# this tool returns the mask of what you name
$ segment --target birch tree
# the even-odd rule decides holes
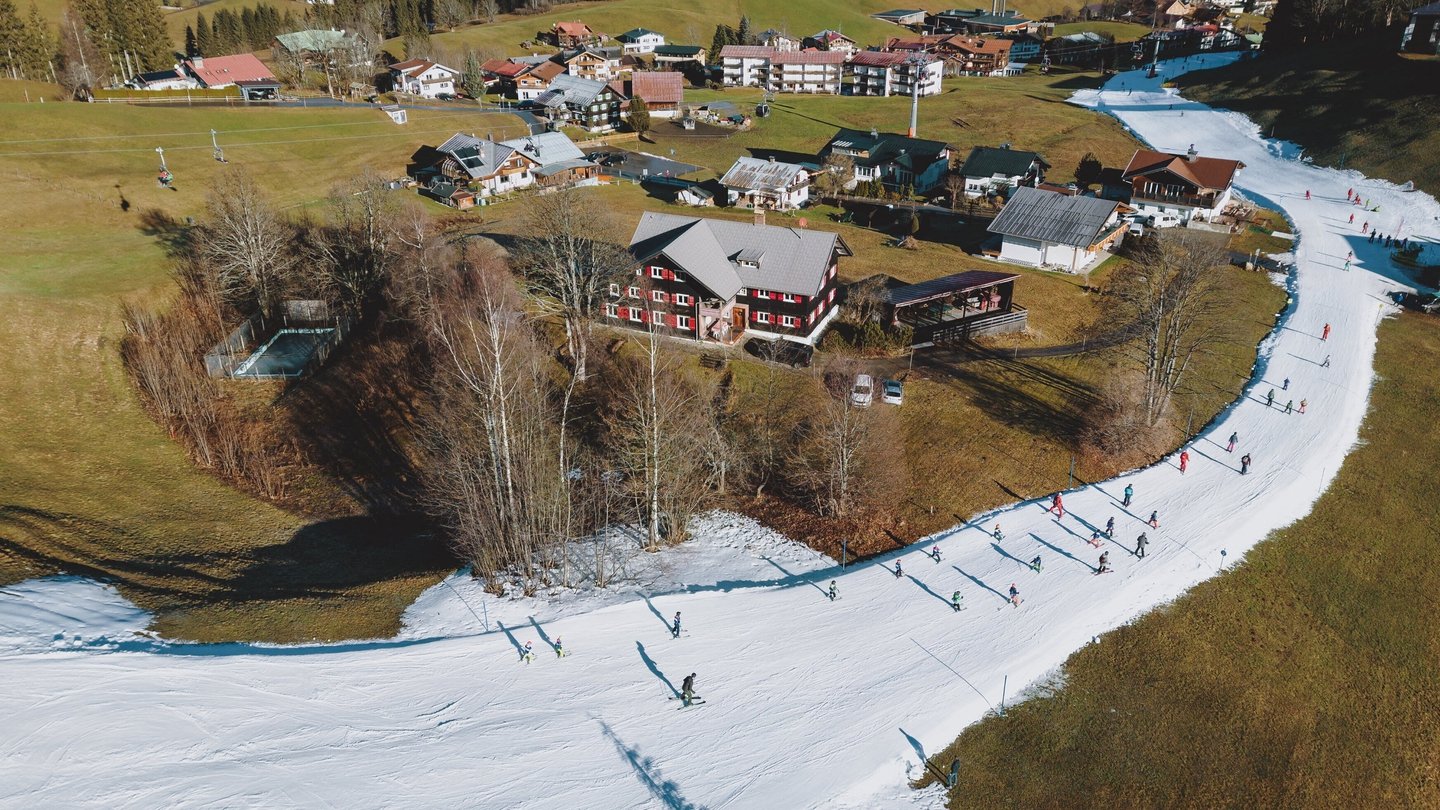
[[[200,229],[198,243],[200,257],[214,274],[217,286],[224,298],[233,303],[252,303],[262,312],[267,312],[278,299],[291,271],[295,266],[294,230],[279,214],[251,178],[241,169],[235,168],[221,176],[207,198],[207,220]]]

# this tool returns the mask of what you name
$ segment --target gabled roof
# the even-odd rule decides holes
[[[1001,55],[1010,51],[1013,45],[1013,40],[994,37],[975,37],[963,35],[953,35],[944,41],[943,46],[967,53],[981,53]]]
[[[186,68],[197,77],[199,81],[208,87],[221,87],[241,81],[252,80],[276,81],[276,77],[259,60],[254,54],[244,53],[228,56],[205,58],[197,58],[185,61]]]
[[[640,97],[648,103],[677,104],[682,103],[684,95],[683,76],[677,72],[650,72],[635,72],[630,82],[630,97]],[[626,95],[622,90],[621,95]]]
[[[457,133],[434,149],[438,152],[446,154],[472,179],[477,179],[492,176],[498,171],[502,163],[518,151],[507,145],[461,133]],[[527,159],[537,162],[532,156],[524,155]]]
[[[523,154],[547,167],[569,161],[582,160],[584,155],[580,148],[562,132],[545,132],[528,136],[502,141],[501,144]]]
[[[480,65],[482,73],[513,79],[531,69],[529,65],[514,62],[509,59],[488,59]]]
[[[646,35],[659,36],[664,36],[657,32],[643,28],[636,28],[616,36],[616,39],[625,42],[632,42],[637,41]]]
[[[971,151],[960,171],[962,176],[987,178],[997,176],[1010,177],[1027,175],[1032,163],[1038,160],[1044,168],[1049,168],[1049,164],[1037,153],[1027,151],[983,146],[975,146]]]
[[[806,38],[819,42],[830,43],[830,42],[843,41],[854,44],[855,40],[838,31],[830,29],[825,29]]]
[[[872,14],[872,16],[883,19],[900,18],[926,14],[923,9],[893,9],[886,11]]]
[[[693,45],[680,45],[666,44],[668,45],[657,46],[653,52],[658,56],[675,56],[680,57],[691,56],[689,57],[697,56],[704,51],[704,47]]]
[[[648,212],[642,215],[630,244],[631,255],[641,262],[663,254],[721,299],[730,299],[743,287],[771,290],[783,293],[812,296],[821,292],[833,254],[851,255],[851,251],[838,234],[822,231]],[[760,257],[759,267],[743,266],[734,261],[742,254]]]
[[[836,148],[858,152],[867,152],[869,157],[856,155],[852,158],[855,165],[867,167],[894,164],[920,173],[937,161],[945,159],[944,153],[950,148],[947,143],[909,137],[897,134],[842,128],[827,144],[822,154]]]
[[[894,306],[908,306],[952,295],[995,286],[999,284],[1018,279],[1019,274],[982,270],[971,270],[919,283],[887,290],[883,294],[886,301]]]
[[[752,157],[740,157],[720,180],[721,184],[733,188],[752,190],[779,190],[788,189],[805,170],[802,165]]]
[[[784,52],[776,52],[771,58],[772,64],[782,65],[787,64],[819,64],[842,65],[846,62],[847,56],[844,52],[821,51],[812,51]]]
[[[1202,188],[1224,189],[1230,186],[1237,171],[1245,165],[1241,161],[1196,156],[1192,161],[1188,155],[1166,153],[1142,149],[1135,152],[1122,177],[1128,182],[1134,177],[1160,171],[1168,171]]]
[[[535,65],[524,71],[521,75],[535,78],[546,82],[550,82],[559,76],[565,74],[566,66],[552,61],[547,61]]]
[[[989,232],[1015,237],[1077,247],[1088,247],[1096,242],[1119,203],[1093,197],[1073,196],[1027,187],[1017,189],[989,227]]]
[[[720,51],[720,58],[773,58],[777,52],[773,48],[766,46],[742,45],[727,45]]]
[[[538,105],[555,107],[564,104],[571,104],[583,106],[593,103],[598,95],[608,88],[604,81],[588,79],[568,74],[560,74],[552,80],[548,89],[535,100]]]
[[[560,34],[569,36],[582,37],[593,36],[594,33],[587,24],[578,21],[572,22],[559,21],[552,25],[552,30]]]
[[[342,30],[310,29],[277,35],[275,39],[286,50],[292,53],[297,53],[306,51],[319,53],[341,47],[349,47],[356,42],[356,37]]]
[[[459,71],[430,60],[415,58],[389,65],[388,68],[411,78],[418,78],[433,68],[437,68],[453,76],[459,76]]]
[[[891,67],[903,63],[915,55],[899,50],[895,51],[861,51],[854,54],[849,60],[851,64],[872,67]],[[896,45],[896,40],[891,40],[889,47]]]

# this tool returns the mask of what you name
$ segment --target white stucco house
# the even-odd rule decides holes
[[[434,98],[441,94],[453,94],[459,92],[460,71],[432,61],[416,58],[403,61],[388,66],[394,90],[427,98]]]
[[[987,230],[1001,237],[1000,260],[1028,266],[1078,273],[1086,272],[1102,258],[1105,249],[1121,240],[1125,228],[1119,217],[1120,202],[1092,197],[1075,196],[1037,188],[1023,187],[1017,189]]]

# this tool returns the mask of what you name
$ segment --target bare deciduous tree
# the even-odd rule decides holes
[[[197,241],[199,256],[214,275],[221,294],[232,303],[252,302],[262,312],[268,312],[283,291],[290,272],[296,265],[293,228],[281,217],[251,178],[241,169],[235,168],[225,173],[212,189],[207,202],[208,216]]]
[[[856,406],[849,395],[859,373],[858,365],[852,359],[841,359],[826,370],[826,384],[816,390],[817,400],[810,409],[811,418],[796,447],[797,455],[792,466],[800,477],[800,484],[809,494],[818,512],[833,517],[848,517],[857,501],[858,484],[863,474],[864,457],[871,439],[873,423],[871,409]]]
[[[566,335],[566,345],[576,379],[584,382],[587,376],[587,346],[592,320],[610,283],[622,283],[633,267],[633,259],[621,243],[618,228],[580,190],[573,189],[536,198],[526,216],[524,232],[529,235],[520,240],[515,262],[543,304],[562,319]]]
[[[854,178],[854,160],[845,154],[831,153],[825,160],[819,171],[813,176],[812,184],[817,195],[821,200],[836,198],[849,184]]]
[[[951,206],[952,210],[958,209],[961,196],[964,194],[966,185],[965,177],[958,171],[952,171],[946,174],[944,185],[951,198]]]
[[[1109,298],[1116,302],[1116,319],[1133,324],[1137,337],[1129,346],[1129,355],[1142,374],[1138,406],[1146,424],[1153,427],[1167,414],[1175,391],[1180,387],[1196,356],[1232,338],[1225,310],[1229,307],[1221,269],[1227,262],[1221,243],[1198,234],[1167,230],[1132,252],[1133,261],[1113,279]]]
[[[330,196],[331,216],[329,225],[316,229],[313,245],[315,260],[313,268],[317,280],[346,310],[357,314],[366,311],[383,289],[400,255],[402,244],[398,230],[403,219],[399,199],[387,189],[381,177],[366,173],[340,186]]]

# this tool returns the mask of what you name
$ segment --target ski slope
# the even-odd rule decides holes
[[[1116,117],[1156,148],[1243,159],[1238,185],[1249,198],[1287,213],[1300,235],[1292,304],[1262,348],[1248,393],[1193,442],[1187,475],[1168,462],[1065,494],[1066,516],[1057,520],[1042,502],[1025,502],[934,536],[944,561],[924,557],[931,544],[844,571],[773,541],[734,541],[739,524],[710,526],[689,563],[679,558],[644,599],[633,593],[570,606],[498,601],[454,579],[426,594],[398,639],[325,646],[183,645],[133,635],[148,620],[109,588],[67,577],[0,589],[0,804],[10,807],[346,807],[445,806],[499,808],[854,808],[939,806],[939,792],[911,793],[904,784],[919,762],[1020,689],[1052,674],[1072,651],[1206,579],[1268,535],[1307,513],[1354,443],[1366,407],[1377,324],[1389,308],[1383,292],[1398,287],[1383,252],[1347,223],[1346,189],[1354,188],[1381,210],[1364,215],[1386,232],[1432,241],[1440,230],[1436,200],[1352,173],[1303,165],[1294,146],[1264,141],[1245,118],[1187,102],[1132,71],[1075,101]],[[1114,574],[1092,574],[1099,553],[1084,541],[1112,515],[1117,520],[1117,540],[1106,544]],[[669,697],[691,671],[706,704],[680,711]],[[1280,401],[1308,399],[1308,414],[1285,416],[1262,401],[1273,386]],[[1128,553],[1141,530],[1152,540],[1145,560]],[[687,632],[672,640],[666,623],[678,609]],[[545,643],[558,636],[572,655],[557,660]],[[533,640],[538,658],[521,664],[517,647]],[[1238,458],[1247,451],[1255,460],[1249,476],[1238,475]],[[834,577],[842,599],[831,603],[822,591]],[[947,602],[958,588],[967,609],[955,614]],[[1127,483],[1136,490],[1129,510],[1118,504]],[[1241,438],[1233,456],[1222,445],[1232,430]],[[1006,602],[1012,582],[1024,600],[1018,608]],[[987,532],[998,521],[1006,536],[999,544]],[[1159,530],[1143,525],[1152,509],[1159,512]],[[907,576],[898,579],[887,569],[900,559]],[[1347,250],[1355,252],[1354,270],[1341,269]],[[1043,574],[1021,563],[1043,556]]]

